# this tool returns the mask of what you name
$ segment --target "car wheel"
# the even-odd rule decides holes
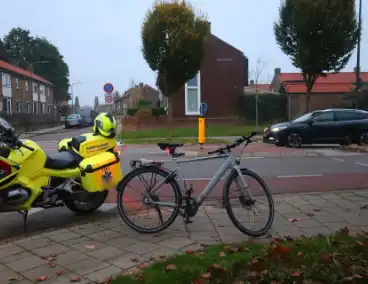
[[[287,142],[288,147],[295,148],[300,148],[303,143],[301,135],[297,133],[292,133],[288,135]]]
[[[360,133],[357,143],[359,145],[368,145],[368,131],[364,131]]]

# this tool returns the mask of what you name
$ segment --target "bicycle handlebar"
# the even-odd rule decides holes
[[[208,155],[210,155],[218,153],[222,153],[225,151],[230,152],[230,150],[237,147],[243,143],[244,142],[246,142],[246,144],[253,142],[251,139],[253,137],[257,134],[256,132],[252,132],[250,135],[246,136],[242,136],[242,137],[235,140],[234,142],[223,147],[221,147],[215,150],[208,152]]]

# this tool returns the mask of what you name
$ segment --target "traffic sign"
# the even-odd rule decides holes
[[[113,95],[111,94],[105,94],[105,104],[112,104],[113,102]]]
[[[208,104],[206,103],[201,103],[200,106],[200,116],[204,117],[207,113],[208,111]]]
[[[103,88],[104,92],[108,94],[111,94],[113,92],[114,88],[112,84],[110,83],[106,83]]]

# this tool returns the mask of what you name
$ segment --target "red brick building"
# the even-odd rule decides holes
[[[248,59],[244,56],[243,52],[239,50],[212,34],[210,34],[206,46],[204,59],[200,71],[196,77],[187,82],[173,97],[173,117],[176,119],[184,119],[197,117],[199,113],[200,102],[208,103],[208,110],[207,117],[212,118],[228,118],[238,116],[238,106],[239,98],[244,92],[244,86],[248,85]]]
[[[31,71],[20,68],[0,60],[0,74],[1,72],[0,81],[0,111],[8,115],[12,115],[18,113],[49,114],[54,114],[54,107],[53,84],[45,79],[31,72]]]
[[[342,72],[334,74],[329,74],[325,77],[319,77],[316,82],[312,90],[310,100],[310,110],[324,109],[328,108],[341,107],[348,93],[349,93],[353,90],[356,77],[355,72]],[[306,108],[305,103],[306,86],[300,73],[282,73],[280,68],[276,68],[273,79],[270,86],[271,90],[288,96],[288,111],[289,118],[293,118],[304,113]],[[363,82],[368,82],[368,72],[361,72],[360,76]]]

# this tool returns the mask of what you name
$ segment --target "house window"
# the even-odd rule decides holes
[[[18,88],[19,90],[19,80],[18,76],[15,80],[17,90]]]
[[[195,77],[188,81],[185,85],[185,115],[199,115],[200,113],[199,111],[201,99],[200,86],[200,72],[198,72],[198,73]]]
[[[26,102],[25,108],[26,112],[27,113],[31,113],[31,102]]]
[[[35,101],[33,103],[33,113],[36,114],[38,113],[38,103],[39,102]]]
[[[45,95],[45,86],[44,85],[40,85],[39,90],[40,88],[40,95]]]
[[[48,105],[48,114],[51,114],[52,106],[53,105]]]
[[[45,87],[45,90],[46,96],[49,96],[49,88],[47,87]]]
[[[18,100],[17,102],[16,100],[16,112],[19,113],[21,112],[22,106],[22,102]]]
[[[8,97],[5,98],[4,96],[3,101],[4,99],[5,112],[10,115],[12,114],[12,99]]]
[[[2,73],[2,86],[5,87],[11,87],[11,77],[10,75],[6,73]]]
[[[46,113],[46,104],[44,103],[43,102],[41,106],[42,110],[41,108],[41,113],[44,114]]]
[[[34,94],[38,94],[38,85],[35,83],[33,83],[33,92]]]
[[[26,79],[25,82],[25,91],[28,91],[29,89],[28,85],[28,81]]]

